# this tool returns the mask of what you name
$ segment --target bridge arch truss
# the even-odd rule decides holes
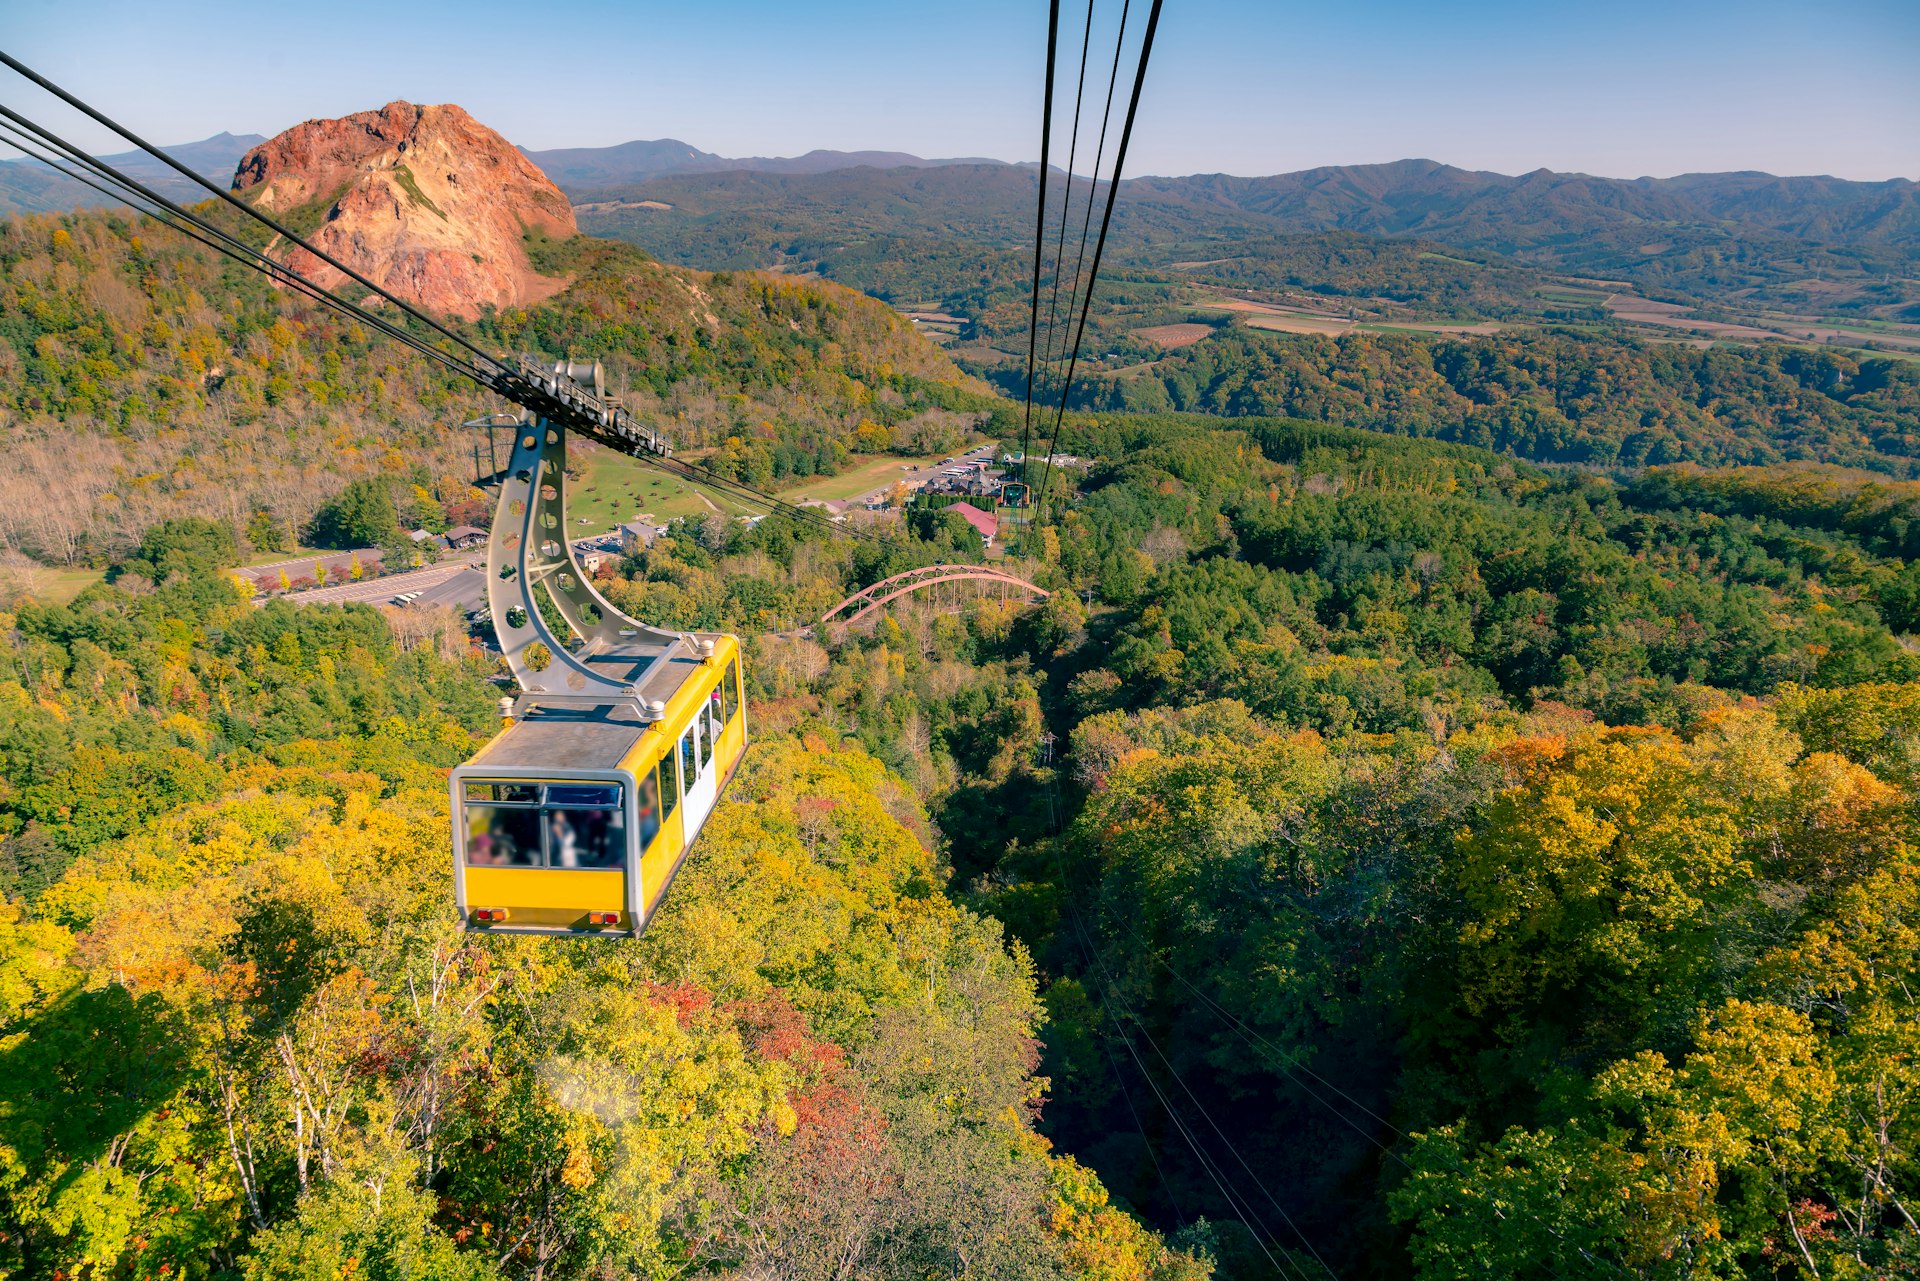
[[[1019,593],[1033,603],[1047,599],[1049,592],[1009,572],[982,565],[936,564],[895,574],[848,596],[821,617],[820,626],[824,628],[845,629],[872,623],[891,602],[928,589],[951,583],[969,583],[989,587],[997,585],[1006,593]]]

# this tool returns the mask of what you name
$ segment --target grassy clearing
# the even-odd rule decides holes
[[[235,566],[242,569],[277,563],[285,561],[341,554],[338,549],[325,549],[299,544],[289,550],[279,551],[258,551]]]
[[[52,604],[67,604],[89,587],[105,579],[105,570],[83,568],[63,569],[42,568],[32,571],[32,591],[37,598]],[[234,567],[239,570],[296,559],[338,555],[342,553],[300,545],[291,551],[275,552],[257,552]]]
[[[896,455],[856,456],[848,468],[832,477],[810,477],[803,482],[779,491],[779,496],[794,501],[809,499],[826,501],[847,499],[919,473],[906,471],[907,466],[918,466],[921,470],[940,463],[952,455],[935,455],[920,457],[904,457]],[[970,440],[961,446],[962,450],[972,448],[976,442]]]
[[[69,603],[88,587],[104,579],[104,571],[91,569],[75,569],[57,570],[49,569],[36,572],[32,586],[33,594],[48,603],[62,605]]]
[[[730,515],[745,514],[748,509],[714,493],[703,496],[683,480],[608,449],[575,452],[572,461],[579,474],[566,495],[570,538],[605,532],[624,522],[645,516],[662,524],[679,518],[705,516],[716,507]]]

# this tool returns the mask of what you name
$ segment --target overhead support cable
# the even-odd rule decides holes
[[[1116,1018],[1115,1027],[1125,1049],[1176,1131],[1184,1141],[1227,1205],[1253,1232],[1255,1243],[1277,1274],[1292,1281],[1293,1270],[1282,1265],[1261,1234],[1272,1235],[1248,1201],[1236,1194],[1217,1163],[1211,1157],[1161,1088],[1125,1027]],[[1099,984],[1104,995],[1114,995],[1111,974],[1094,945],[1070,898],[1067,904],[1081,948],[1091,966],[1097,965],[1105,979]]]
[[[1079,239],[1072,287],[1070,291],[1068,314],[1072,315],[1074,302],[1079,298],[1093,209],[1098,192],[1106,138],[1111,119],[1114,92],[1130,13],[1130,0],[1124,0],[1101,120],[1101,128],[1084,212],[1082,233]]]
[[[1050,366],[1054,360],[1054,338],[1064,261],[1064,243],[1070,219],[1080,125],[1095,5],[1094,0],[1088,0],[1087,15],[1077,77],[1068,161],[1065,170],[1059,231],[1054,258],[1053,278],[1048,309],[1046,340],[1040,345],[1044,364]],[[1091,188],[1088,197],[1088,207],[1090,211],[1093,196]],[[1069,316],[1072,309],[1072,295],[1069,299]]]
[[[1126,926],[1139,952],[1145,953],[1213,1013],[1234,1028],[1250,1046],[1257,1044],[1273,1055],[1280,1070],[1315,1101],[1410,1172],[1415,1168],[1410,1161],[1295,1077],[1291,1069],[1296,1067],[1404,1141],[1413,1142],[1409,1135],[1298,1059],[1293,1059],[1240,1016],[1232,1012],[1173,967],[1133,926]],[[1618,1264],[1595,1255],[1583,1245],[1567,1240],[1566,1235],[1533,1212],[1523,1211],[1527,1217],[1554,1237],[1580,1254],[1589,1263],[1607,1268],[1623,1276],[1630,1275]],[[1075,923],[1085,946],[1086,931],[1075,910]],[[1548,1263],[1556,1278],[1565,1276],[1556,1264]],[[1504,1219],[1505,1214],[1496,1209],[1496,1215]]]
[[[1023,482],[1027,480],[1034,393],[1035,364],[1039,317],[1040,281],[1044,241],[1047,184],[1050,161],[1050,144],[1060,7],[1060,0],[1051,0],[1050,7],[1039,170],[1033,267],[1030,297],[1030,318],[1021,455],[1021,474]]]
[[[1035,507],[1044,500],[1046,490],[1083,339],[1090,305],[1097,282],[1106,242],[1156,33],[1163,0],[1152,0],[1127,111],[1118,145],[1099,232],[1084,294],[1066,375],[1061,387],[1060,398]]]

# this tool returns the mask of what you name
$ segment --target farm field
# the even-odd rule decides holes
[[[1229,312],[1244,318],[1244,322],[1251,327],[1289,333],[1344,333],[1355,326],[1347,318],[1241,299],[1214,298],[1197,303],[1199,310]]]
[[[1196,304],[1201,310],[1230,312],[1242,318],[1249,327],[1277,332],[1304,334],[1334,334],[1352,332],[1400,332],[1482,335],[1500,332],[1502,325],[1492,322],[1469,324],[1409,321],[1357,321],[1320,312],[1242,299],[1209,299]],[[1153,331],[1142,330],[1137,333],[1170,347],[1186,345],[1186,342],[1169,343],[1155,336]],[[1161,326],[1158,330],[1185,329],[1189,326]],[[1199,334],[1187,342],[1198,340]]]
[[[1778,336],[1773,331],[1746,325],[1699,319],[1689,315],[1693,308],[1683,305],[1656,301],[1629,295],[1615,295],[1607,298],[1602,305],[1617,319],[1636,324],[1655,325],[1694,330],[1721,338],[1764,340]]]
[[[1175,349],[1193,344],[1213,332],[1213,326],[1197,323],[1177,323],[1142,328],[1133,331],[1133,336],[1168,349]]]
[[[1883,344],[1879,354],[1902,354],[1885,348],[1903,349],[1907,352],[1920,352],[1920,326],[1891,322],[1864,320],[1835,320],[1769,312],[1763,313],[1757,323],[1790,338],[1855,346],[1871,343]]]

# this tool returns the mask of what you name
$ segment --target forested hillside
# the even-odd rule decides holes
[[[1895,1275],[1910,1265],[1917,1238],[1899,1210],[1912,1187],[1912,900],[1911,759],[1920,738],[1920,662],[1910,648],[1920,574],[1911,487],[1832,469],[1653,470],[1629,484],[1541,471],[1472,449],[1278,421],[1104,416],[1072,425],[1072,444],[1100,460],[1065,518],[1015,547],[1056,595],[1036,613],[913,611],[840,648],[768,637],[752,649],[769,716],[834,721],[928,794],[966,902],[1005,921],[1046,975],[1046,1131],[1155,1222],[1205,1245],[1224,1277],[1290,1276],[1328,1265],[1341,1277]],[[752,534],[680,536],[629,562],[609,590],[676,624],[756,628],[900,566],[863,550],[832,551],[769,522]]]
[[[453,427],[497,406],[469,384],[151,223],[105,213],[13,219],[0,225],[0,402],[17,462],[0,484],[0,547],[61,564],[102,563],[131,549],[151,524],[188,514],[214,516],[241,530],[262,510],[279,525],[299,527],[357,476],[419,485],[446,503],[466,494],[473,441]],[[571,284],[536,308],[486,316],[469,329],[484,348],[606,360],[615,388],[685,448],[737,437],[766,456],[767,473],[838,467],[864,421],[884,440],[899,425],[972,413],[984,402],[972,383],[887,309],[834,286],[668,269],[623,246],[586,240],[530,243],[536,267]]]
[[[1683,461],[1748,465],[1793,460],[1838,462],[1912,476],[1920,453],[1920,364],[1780,345],[1757,348],[1700,347],[1551,331],[1466,339],[1408,334],[1281,335],[1236,328],[1170,354],[1145,371],[1089,380],[1087,396],[1095,405],[1150,411],[1172,409],[1234,415],[1284,415],[1469,443],[1541,460],[1634,466]]]
[[[1324,1264],[1341,1277],[1895,1275],[1912,1266],[1914,948],[1913,763],[1920,748],[1920,543],[1912,485],[1830,468],[1655,468],[1627,481],[1545,470],[1474,448],[1276,419],[1101,415],[1071,421],[1067,444],[1094,460],[1059,523],[1015,534],[1014,565],[1055,591],[1043,607],[901,605],[869,635],[808,639],[771,632],[905,566],[981,554],[958,517],[911,522],[891,546],[849,542],[785,520],[684,524],[603,581],[620,605],[669,627],[730,627],[745,636],[758,747],[650,934],[635,946],[465,939],[448,923],[443,768],[470,751],[495,692],[462,633],[355,608],[246,607],[215,568],[222,531],[189,523],[157,529],[116,576],[67,607],[13,601],[0,692],[0,858],[7,876],[0,1182],[12,1269],[249,1275],[682,1275],[773,1268],[795,1277],[933,1275],[1282,1278]]]
[[[191,521],[157,530],[123,574],[64,608],[15,601],[0,623],[0,855],[7,901],[0,909],[0,1271],[10,1276],[509,1277],[734,1275],[1202,1278],[1205,1260],[1170,1248],[1112,1205],[1097,1178],[1033,1132],[1047,1087],[1034,1073],[1042,1014],[1029,955],[991,920],[952,903],[920,799],[872,757],[833,734],[767,732],[647,938],[631,945],[463,937],[448,909],[445,767],[468,755],[492,716],[484,663],[456,627],[398,638],[373,609],[251,607],[204,553],[208,529]]]
[[[1169,1217],[1225,1213],[1206,1166],[1251,1165],[1241,1209],[1297,1252],[1282,1209],[1342,1276],[1900,1274],[1917,1242],[1899,1207],[1914,1176],[1905,1074],[1911,1027],[1913,656],[1891,633],[1912,627],[1899,586],[1917,572],[1886,536],[1793,515],[1796,491],[1854,492],[1863,510],[1911,512],[1907,497],[1756,474],[1696,508],[1714,480],[1659,472],[1630,487],[1529,473],[1480,454],[1283,424],[1252,424],[1251,444],[1192,422],[1109,424],[1087,440],[1109,459],[1062,538],[1063,560],[1110,600],[1048,675],[1050,723],[1073,726],[1066,791],[1087,798],[1061,838],[983,867],[977,885],[1053,970],[1057,1034],[1048,1069],[1068,1085],[1050,1119],[1131,1199]]]

